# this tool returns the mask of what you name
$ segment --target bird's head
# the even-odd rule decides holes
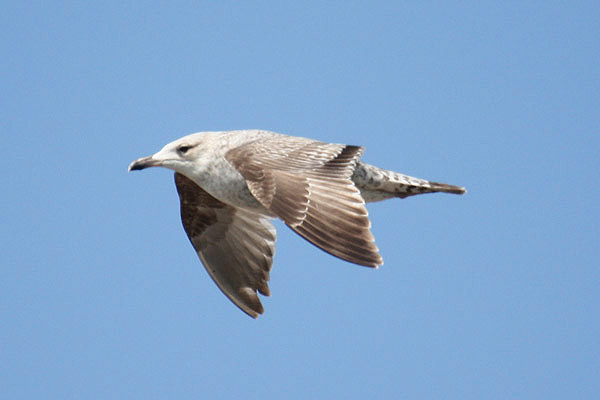
[[[174,170],[178,172],[183,173],[192,168],[194,160],[198,159],[201,153],[204,139],[202,134],[193,134],[174,141],[166,145],[158,152],[151,156],[143,157],[136,160],[129,165],[128,171],[139,170],[151,167],[159,166]]]

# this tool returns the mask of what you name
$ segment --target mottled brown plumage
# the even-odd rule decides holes
[[[128,170],[137,170],[153,166],[161,166],[175,170],[175,182],[180,199],[182,224],[193,246],[209,274],[226,296],[247,314],[255,318],[264,311],[257,294],[270,295],[267,284],[275,250],[276,231],[268,218],[279,218],[294,231],[316,246],[337,257],[356,264],[373,267],[383,264],[372,235],[365,203],[396,197],[401,198],[423,193],[440,192],[461,194],[466,191],[461,187],[432,182],[379,168],[358,161],[364,152],[362,147],[327,143],[265,131],[248,130],[227,132],[206,132],[189,135],[167,145],[155,155],[135,160]]]
[[[229,206],[213,197],[189,179],[179,173],[175,173],[175,181],[180,200],[180,206],[182,223],[189,239],[209,274],[225,295],[245,312],[255,318],[264,311],[256,292],[269,296],[270,292],[267,284],[275,250],[276,231],[270,221],[265,217],[250,211]]]
[[[374,267],[383,262],[370,231],[370,223],[363,199],[351,179],[355,166],[363,152],[363,147],[329,144],[314,141],[308,143],[304,140],[290,140],[266,143],[267,139],[256,141],[230,150],[225,156],[246,180],[251,193],[263,206],[285,222],[292,229],[310,242],[329,253],[350,262],[362,265]]]

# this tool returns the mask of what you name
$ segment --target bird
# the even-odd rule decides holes
[[[365,203],[435,192],[465,194],[465,188],[426,180],[379,168],[360,161],[365,149],[361,146],[326,143],[321,141],[262,130],[200,132],[185,136],[166,145],[154,155],[140,158],[129,164],[128,171],[141,170],[151,167],[164,167],[174,171],[175,185],[179,196],[182,225],[192,245],[209,275],[224,294],[247,315],[255,319],[265,311],[257,294],[271,296],[268,282],[275,252],[276,232],[271,220],[277,218],[303,238],[331,255],[354,264],[376,268],[384,263],[375,243]]]

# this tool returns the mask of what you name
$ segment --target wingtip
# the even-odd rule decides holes
[[[264,310],[261,305],[260,309],[256,309],[244,308],[238,305],[238,309],[239,308],[247,315],[253,319],[256,319],[263,314],[264,314]]]
[[[259,315],[264,314],[264,309],[260,301],[256,292],[252,289],[248,287],[243,287],[237,290],[241,298],[237,300],[239,301],[234,301],[237,306],[244,312],[252,318],[257,319]]]
[[[379,269],[380,266],[383,266],[384,262],[380,254],[378,253],[377,252],[375,259],[374,259],[372,264],[368,265],[368,266],[373,268],[374,269]]]
[[[371,260],[369,260],[354,258],[350,259],[341,257],[337,255],[333,254],[335,256],[349,262],[359,265],[375,269],[377,269],[384,264],[382,257],[377,253],[378,254],[370,255],[372,256]]]

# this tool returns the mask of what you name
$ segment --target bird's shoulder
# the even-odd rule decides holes
[[[364,151],[364,147],[332,143],[328,143],[308,138],[302,137],[285,135],[267,131],[250,131],[245,134],[244,141],[236,146],[232,146],[225,154],[225,158],[241,172],[251,172],[258,169],[263,170],[267,169],[287,171],[308,170],[319,168],[338,157],[343,151],[352,150],[358,160]]]

